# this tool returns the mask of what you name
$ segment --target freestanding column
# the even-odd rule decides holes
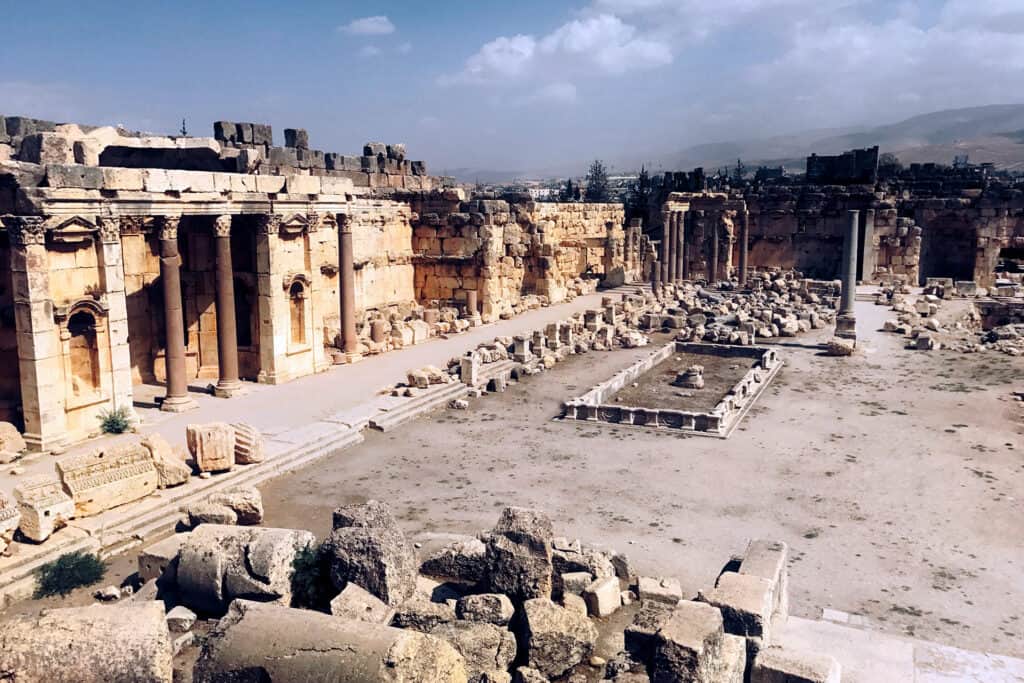
[[[873,279],[875,267],[875,257],[873,239],[873,235],[875,216],[875,209],[866,209],[863,213],[861,223],[862,228],[859,232],[859,247],[857,280],[868,281]]]
[[[710,221],[711,225],[710,231],[711,247],[711,257],[708,266],[708,277],[709,285],[713,285],[718,279],[719,243],[719,228],[716,217]]]
[[[684,271],[685,233],[685,224],[683,220],[684,212],[675,212],[676,235],[675,248],[675,263],[676,283],[682,282],[685,278]]]
[[[472,326],[479,326],[482,322],[478,302],[478,291],[474,289],[472,290],[466,290],[466,313],[465,317],[470,320]]]
[[[681,241],[682,261],[681,277],[685,280],[691,279],[690,266],[690,247],[687,237],[692,241],[693,231],[693,214],[690,210],[682,212],[681,218],[681,229],[682,237]]]
[[[660,264],[660,282],[664,283],[668,281],[669,277],[668,262],[669,249],[670,219],[668,214],[663,214],[663,222],[662,239],[660,245],[660,256],[658,260]]]
[[[661,265],[657,259],[652,262],[651,275],[651,280],[652,290],[655,295],[659,294],[661,282]]]
[[[739,213],[739,235],[739,285],[745,288],[747,280],[748,257],[749,237],[749,216],[748,212],[744,211]]]
[[[215,219],[214,226],[216,237],[216,308],[219,378],[214,392],[217,397],[229,398],[240,392],[242,388],[239,375],[235,304],[230,240],[232,217],[228,215],[222,215]]]
[[[666,253],[667,257],[667,262],[668,276],[667,283],[674,284],[677,278],[675,258],[677,235],[676,215],[674,211],[668,214],[668,230],[666,234],[666,238],[668,242]]]
[[[857,247],[859,227],[859,210],[849,210],[846,237],[844,242],[841,278],[842,279],[841,304],[837,317],[836,336],[856,340],[854,305],[856,293]]]
[[[186,347],[181,289],[180,268],[181,262],[178,250],[177,234],[180,217],[163,217],[160,222],[159,232],[160,246],[160,269],[163,286],[166,341],[165,357],[166,379],[166,395],[161,405],[161,410],[172,412],[183,412],[197,407],[196,401],[188,394],[188,387],[186,375]]]
[[[140,421],[133,404],[132,373],[128,331],[128,321],[122,246],[120,232],[121,219],[109,217],[98,217],[97,222],[100,240],[98,256],[103,278],[103,289],[106,294],[109,308],[107,317],[110,345],[111,367],[111,383],[113,408],[124,410],[129,423],[134,425]]]
[[[361,357],[358,351],[358,341],[356,333],[355,314],[354,265],[353,244],[351,223],[347,214],[337,214],[337,222],[339,233],[339,265],[340,287],[340,322],[342,342],[342,350],[345,354],[347,362],[357,362]]]

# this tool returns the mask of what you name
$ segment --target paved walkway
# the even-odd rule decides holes
[[[635,291],[636,285],[577,297],[573,301],[533,310],[514,318],[484,325],[446,338],[434,338],[422,344],[365,358],[356,364],[333,366],[326,372],[297,379],[285,384],[273,386],[245,382],[247,393],[231,399],[218,399],[205,391],[208,379],[191,386],[199,408],[182,414],[164,413],[136,397],[136,409],[142,421],[140,433],[158,432],[173,444],[185,447],[185,426],[190,423],[221,421],[250,423],[262,431],[271,434],[314,422],[370,402],[377,395],[397,382],[404,381],[409,370],[428,365],[445,367],[449,359],[497,336],[509,336],[529,332],[552,322],[565,319],[579,311],[599,307],[602,297]],[[26,474],[53,473],[54,456],[33,456],[16,463]],[[134,436],[121,435],[99,437],[74,446],[67,453],[84,452]],[[0,490],[11,494],[20,477],[10,475],[11,466],[5,466],[0,475]],[[148,387],[137,387],[139,395],[147,394]]]

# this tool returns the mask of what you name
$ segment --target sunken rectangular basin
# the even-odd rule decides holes
[[[679,431],[722,438],[728,437],[782,366],[774,349],[754,346],[738,346],[681,342],[671,342],[582,395],[563,402],[563,418]],[[699,390],[674,385],[675,376],[692,365],[703,365],[705,386]]]

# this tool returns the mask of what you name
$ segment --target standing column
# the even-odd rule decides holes
[[[481,316],[479,310],[478,291],[474,289],[466,289],[466,312],[465,316],[470,322],[471,326],[479,326],[482,322]]]
[[[163,287],[166,342],[165,358],[166,376],[166,395],[161,405],[161,410],[172,412],[183,412],[197,407],[196,401],[188,394],[188,387],[186,375],[186,347],[184,337],[184,322],[181,289],[180,268],[181,262],[178,249],[177,234],[180,217],[162,217],[159,226],[160,252],[160,270]]]
[[[114,409],[123,409],[130,424],[137,424],[140,420],[134,409],[133,402],[132,376],[128,329],[128,321],[122,246],[120,234],[121,219],[108,217],[98,217],[97,222],[100,240],[98,258],[103,278],[103,289],[107,297],[109,307],[107,320],[108,324],[111,362],[111,384]]]
[[[683,237],[681,241],[682,249],[682,273],[681,277],[685,280],[691,279],[690,266],[690,248],[689,241],[692,241],[693,235],[693,229],[692,212],[688,210],[681,213],[681,221],[682,231]]]
[[[859,247],[857,280],[868,281],[873,279],[875,267],[875,256],[873,240],[873,235],[875,216],[875,209],[868,209],[864,211],[861,217],[861,228],[859,232]]]
[[[669,273],[667,282],[670,284],[675,284],[678,276],[676,269],[676,256],[678,228],[676,221],[676,212],[672,212],[668,214],[668,224],[669,228],[667,237],[668,241],[667,257],[668,261],[668,271]]]
[[[228,215],[222,215],[215,218],[214,225],[216,240],[216,312],[219,378],[214,390],[216,397],[229,398],[239,393],[242,388],[239,375],[235,304],[230,240],[232,217]]]
[[[669,214],[665,213],[663,215],[663,224],[662,237],[660,245],[660,256],[658,260],[660,264],[660,282],[665,283],[669,281],[669,272],[668,265],[670,222]]]
[[[661,265],[656,258],[652,263],[651,273],[650,271],[652,291],[655,295],[659,295],[661,284]]]
[[[709,222],[713,225],[710,229],[711,249],[711,255],[708,267],[708,284],[713,285],[718,279],[719,243],[719,227],[716,217]]]
[[[337,221],[339,232],[340,320],[342,343],[342,349],[349,363],[358,361],[361,357],[358,351],[358,341],[356,333],[355,314],[354,268],[353,242],[351,223],[347,214],[337,214]]]
[[[675,280],[678,284],[685,279],[684,274],[685,229],[685,224],[683,220],[683,212],[675,212],[676,239],[675,244],[675,272],[676,276]]]
[[[859,211],[849,209],[847,230],[843,248],[842,268],[841,303],[837,317],[836,330],[836,336],[855,340],[856,336],[854,311],[856,291],[857,246],[859,227]]]
[[[749,215],[747,211],[742,211],[739,215],[739,243],[739,283],[740,287],[746,287],[747,278],[749,238]]]

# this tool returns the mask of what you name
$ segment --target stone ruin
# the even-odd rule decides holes
[[[16,617],[0,635],[0,670],[15,670],[33,679],[62,680],[56,670],[115,680],[166,681],[191,674],[191,681],[227,683],[258,672],[262,681],[294,681],[326,676],[332,680],[389,681],[584,681],[599,676],[608,681],[704,681],[708,683],[839,683],[841,667],[830,655],[781,647],[776,638],[789,613],[788,547],[783,543],[755,539],[697,596],[684,596],[678,580],[638,575],[627,555],[556,536],[551,520],[540,511],[506,507],[492,530],[460,539],[419,558],[386,505],[373,501],[336,509],[331,534],[316,554],[328,571],[333,589],[309,609],[292,607],[292,573],[296,554],[316,546],[312,533],[290,529],[240,528],[206,524],[150,547],[139,558],[140,591],[110,606],[47,610],[42,617]],[[41,643],[59,643],[61,659],[38,656]],[[77,635],[94,632],[88,643]],[[624,610],[625,618],[609,619]]]
[[[24,537],[35,542],[42,542],[51,536],[53,532],[65,526],[75,515],[75,505],[72,499],[63,489],[60,481],[55,477],[43,475],[34,475],[25,478],[15,487],[15,494],[21,514],[19,530]]]
[[[158,476],[150,452],[140,442],[125,446],[117,446],[104,450],[78,456],[71,456],[58,461],[56,467],[64,489],[71,497],[75,507],[75,517],[87,517],[149,495],[157,490]]]
[[[673,383],[677,386],[692,389],[703,389],[705,385],[704,376],[704,366],[695,364],[683,371],[678,373]]]

